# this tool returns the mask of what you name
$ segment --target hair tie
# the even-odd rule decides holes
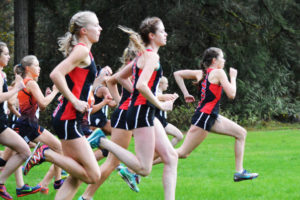
[[[70,24],[69,31],[71,34],[74,34],[75,30],[75,23],[73,22]]]

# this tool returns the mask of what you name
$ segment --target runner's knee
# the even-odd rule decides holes
[[[247,135],[247,133],[246,129],[242,128],[241,129],[239,132],[238,139],[245,140]]]
[[[183,134],[180,133],[177,137],[178,141],[181,141],[183,138]]]
[[[98,182],[100,180],[101,176],[100,169],[95,171],[94,171],[89,174],[89,178],[90,180],[89,184],[94,184]]]
[[[28,148],[24,148],[21,152],[18,152],[18,153],[24,161],[27,160],[28,157],[30,156],[31,152],[28,146],[26,147]]]
[[[180,159],[184,159],[187,158],[189,155],[189,153],[185,153],[185,152],[178,151],[177,154],[178,152],[178,156]]]
[[[144,177],[148,176],[151,172],[152,170],[152,165],[149,167],[144,167],[140,168],[137,172],[138,174]]]

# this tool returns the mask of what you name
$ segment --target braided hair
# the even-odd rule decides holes
[[[209,48],[204,51],[202,60],[200,64],[200,67],[198,67],[202,70],[203,74],[202,79],[198,82],[202,82],[205,78],[207,74],[207,69],[212,63],[213,58],[215,58],[217,59],[220,54],[221,50],[220,48],[212,47]]]

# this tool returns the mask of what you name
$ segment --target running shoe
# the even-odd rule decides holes
[[[121,168],[118,173],[122,178],[129,186],[133,191],[138,192],[139,192],[139,188],[138,188],[135,176],[135,174],[131,173],[128,169],[127,167],[123,167],[125,168]]]
[[[249,180],[257,178],[259,174],[257,173],[251,173],[246,170],[242,170],[244,171],[241,173],[235,173],[234,176],[234,182],[237,182],[245,180]]]
[[[44,151],[50,148],[46,145],[43,145],[39,147],[38,147],[39,145],[36,146],[39,148],[35,148],[35,149],[31,155],[26,161],[24,165],[24,167],[23,174],[26,175],[29,173],[30,169],[36,165],[38,165],[45,161]]]
[[[101,138],[105,138],[105,135],[101,129],[97,128],[98,129],[95,129],[91,135],[87,138],[87,140],[89,143],[92,149],[93,148],[98,148],[100,144],[100,140]]]
[[[61,179],[65,179],[70,175],[64,170],[62,170],[61,173]]]
[[[32,194],[39,192],[41,190],[41,186],[40,185],[34,186],[36,187],[31,187],[27,184],[25,184],[22,188],[18,188],[16,189],[16,193],[18,197],[21,197]]]
[[[81,196],[77,199],[80,200],[87,200],[85,199]],[[93,200],[93,198],[90,199]]]
[[[121,169],[127,167],[122,163],[120,163],[116,168],[117,171],[120,171]]]
[[[139,184],[141,180],[141,176],[137,174],[134,174],[137,184]]]
[[[1,197],[7,200],[12,200],[13,199],[12,196],[11,197],[9,193],[8,193],[4,184],[0,184],[0,197]]]
[[[60,180],[55,181],[53,185],[55,190],[57,190],[61,187],[64,182],[64,179],[60,179]]]
[[[42,187],[41,185],[41,188],[40,193],[48,195],[49,193],[49,188],[47,187]]]
[[[135,179],[137,184],[139,184],[141,180],[141,176],[137,174],[134,174]],[[116,167],[116,170],[119,171],[123,168],[128,168],[122,163],[117,166],[119,167]]]

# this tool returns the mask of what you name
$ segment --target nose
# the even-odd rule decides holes
[[[102,31],[103,30],[101,26],[99,24],[99,31]]]

